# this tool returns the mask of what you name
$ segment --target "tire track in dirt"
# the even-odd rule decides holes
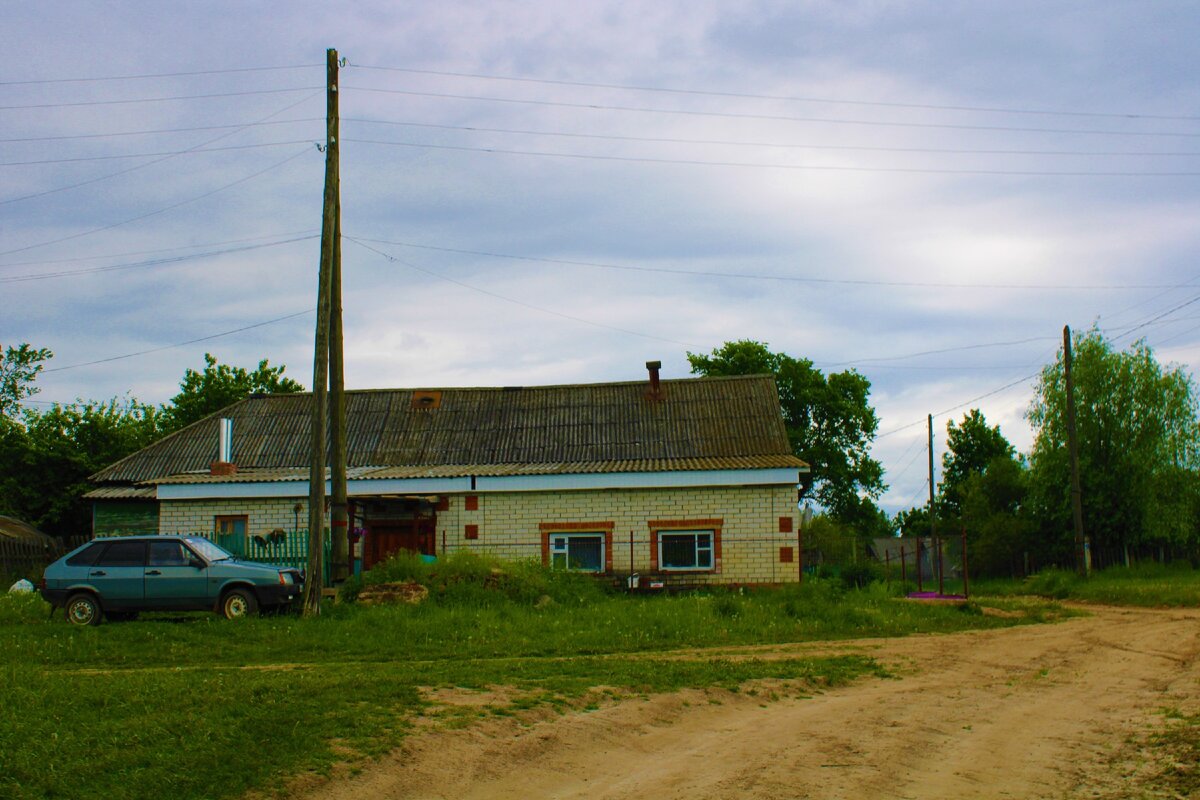
[[[870,679],[807,699],[786,699],[761,705],[761,699],[733,693],[715,705],[704,692],[684,692],[622,702],[595,711],[542,720],[524,728],[511,722],[488,722],[457,731],[431,731],[413,736],[401,749],[355,775],[306,789],[303,798],[629,798],[652,795],[659,800],[736,797],[753,799],[874,797],[923,798],[1089,797],[1122,791],[1109,760],[1126,739],[1154,724],[1162,707],[1200,704],[1200,610],[1161,610],[1090,607],[1092,615],[1056,624],[954,634],[837,643],[880,659],[903,676],[898,680]],[[770,648],[773,653],[802,656],[830,650],[830,642]]]

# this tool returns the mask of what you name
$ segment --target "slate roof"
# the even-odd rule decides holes
[[[546,474],[557,472],[741,468],[760,466],[806,466],[792,455],[772,375],[663,380],[661,400],[649,400],[647,381],[559,386],[372,390],[347,392],[348,466],[364,477],[408,477],[417,474]],[[308,459],[311,393],[250,397],[165,438],[91,476],[98,483],[159,482],[171,475],[185,481],[207,480],[208,467],[217,457],[218,417],[233,418],[233,458],[239,473],[226,480],[246,480],[257,471],[264,471],[260,480],[297,480]],[[434,407],[422,407],[422,396],[435,396]]]

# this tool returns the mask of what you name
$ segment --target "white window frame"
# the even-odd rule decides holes
[[[605,574],[606,556],[605,548],[606,544],[607,530],[589,531],[548,532],[549,565],[551,569],[557,569],[594,574]],[[571,567],[569,557],[570,549],[568,541],[573,538],[598,538],[600,546],[599,565],[597,569]],[[562,555],[565,566],[555,566],[555,555]],[[556,546],[559,539],[564,540],[564,546],[560,548]]]
[[[712,529],[697,529],[683,530],[661,529],[657,531],[658,560],[659,570],[669,572],[710,572],[715,571],[716,531]],[[664,546],[666,537],[689,535],[693,538],[693,550],[695,566],[686,567],[666,565],[664,557]],[[699,565],[699,555],[703,552],[708,552],[708,566]],[[708,543],[706,547],[701,547],[699,543],[699,536],[708,535]]]

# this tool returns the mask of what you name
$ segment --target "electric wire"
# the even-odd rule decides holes
[[[80,101],[0,106],[0,110],[22,110],[135,104],[202,99],[212,99],[277,94],[316,90],[324,91],[324,86],[306,86],[285,88],[250,90],[231,92],[168,96],[148,98],[138,98]]]
[[[297,236],[314,236],[318,233],[312,229],[302,230],[255,236],[212,242],[198,243],[190,245],[97,255],[14,262],[10,262],[0,266],[0,268],[6,267],[69,263],[146,255],[209,247],[220,247],[248,242]]]
[[[795,96],[689,89],[670,87],[621,84],[513,76],[359,64],[355,63],[348,66],[355,69],[533,84],[648,92],[693,96],[847,105],[925,110],[994,113],[1047,116],[1062,116],[1092,118],[1141,119],[1164,121],[1200,121],[1200,116],[1115,112],[1096,112],[1054,109],[1037,109],[995,106],[983,106],[864,100],[829,97]]]
[[[310,148],[306,148],[265,168],[214,189],[155,210],[113,223],[66,236],[0,252],[0,257],[77,239],[149,218],[206,198],[241,184],[286,165],[309,152]]]
[[[341,117],[343,123],[371,124],[478,133],[490,133],[610,141],[664,144],[683,144],[833,151],[933,154],[1049,156],[1106,157],[1200,157],[1200,151],[1156,151],[1054,150],[912,147],[798,143],[763,141],[640,136],[490,127],[372,119],[357,117]]]
[[[1025,133],[1043,133],[1077,135],[1122,136],[1168,138],[1200,138],[1200,132],[1144,131],[1127,131],[1111,129],[1079,128],[1057,128],[894,121],[726,112],[588,103],[579,103],[538,99],[500,97],[343,85],[341,90],[421,97],[574,109],[611,111],[735,119],[749,119],[770,121],[797,122],[910,129],[929,129]]]
[[[82,76],[62,78],[0,81],[0,86],[34,85],[47,84],[120,81],[229,74],[306,69],[325,66],[316,63],[309,64],[230,68],[225,69],[133,74],[110,76]]]
[[[316,122],[325,122],[324,117],[310,117],[306,118],[212,125],[154,129],[135,131],[126,131],[30,137],[0,138],[0,143],[22,143],[52,141],[136,136],[188,132],[219,130],[234,128],[242,129],[251,127]]]
[[[275,318],[229,330],[177,343],[95,360],[59,367],[43,369],[43,373],[58,372],[108,363],[185,346],[231,335],[307,315],[316,312],[315,307]]]
[[[86,156],[52,159],[0,162],[0,167],[26,166],[129,159],[197,154],[256,149],[312,143],[311,139],[258,143],[217,147],[191,148],[183,150]]]
[[[508,303],[549,315],[596,327],[614,331],[637,337],[661,341],[686,347],[700,349],[699,345],[607,324],[528,303],[445,275],[422,267],[372,246],[365,241],[343,234],[342,238],[377,254],[394,263],[398,263],[414,270]]]
[[[1028,177],[1200,177],[1200,171],[1132,171],[1034,170],[950,168],[876,167],[841,165],[793,164],[691,159],[680,159],[557,152],[396,141],[344,138],[342,142],[420,149],[463,152],[473,152],[580,160],[737,168],[775,169],[805,171],[906,174],[997,176]]]

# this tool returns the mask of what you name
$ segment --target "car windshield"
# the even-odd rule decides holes
[[[201,537],[188,537],[186,541],[190,547],[208,561],[212,562],[232,559],[234,555],[208,540]]]

